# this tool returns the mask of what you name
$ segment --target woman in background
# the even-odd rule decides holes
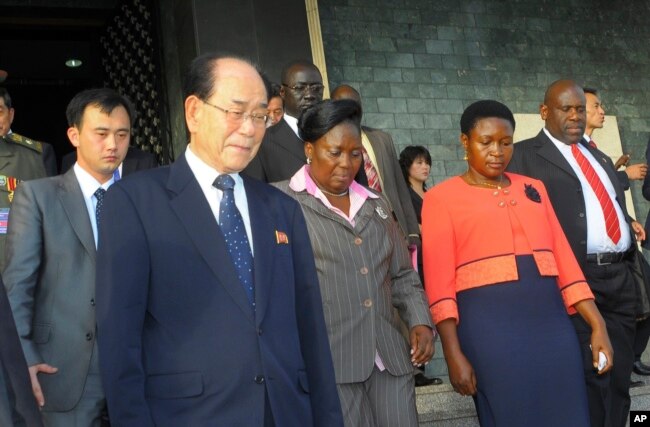
[[[399,162],[405,180],[408,186],[413,206],[416,213],[418,223],[421,229],[422,220],[421,213],[424,194],[427,191],[426,182],[429,177],[432,161],[429,151],[423,146],[407,146],[400,154]]]
[[[409,189],[410,196],[420,230],[422,221],[421,213],[424,195],[427,190],[426,183],[429,176],[432,162],[431,156],[428,150],[423,146],[406,146],[400,154],[399,161],[402,173]],[[443,383],[443,379],[436,377],[427,377],[424,373],[426,369],[422,368],[415,376],[415,381],[416,387],[428,385],[439,385]],[[423,286],[425,287],[422,254],[421,249],[417,254],[417,259],[418,273]]]
[[[559,223],[542,182],[531,178],[504,172],[512,156],[515,121],[509,108],[496,101],[479,101],[467,107],[462,116],[460,141],[466,153],[467,171],[436,186],[425,194],[422,225],[425,275],[432,315],[440,335],[451,383],[459,394],[473,396],[481,426],[588,427],[590,423],[586,389],[577,334],[567,314],[579,313],[592,328],[591,343],[594,368],[601,374],[611,370],[613,353],[603,319],[593,302],[593,296]],[[599,361],[599,353],[603,354],[605,361]]]

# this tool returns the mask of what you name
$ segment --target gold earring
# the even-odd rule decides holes
[[[463,160],[467,161],[468,159],[468,155],[466,150],[464,154]]]

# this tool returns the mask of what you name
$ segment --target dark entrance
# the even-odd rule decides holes
[[[58,158],[73,149],[66,136],[67,123],[65,117],[66,105],[75,93],[86,88],[102,86],[104,77],[98,53],[100,49],[99,39],[108,19],[113,15],[114,2],[103,1],[93,7],[81,9],[61,7],[57,8],[39,7],[1,7],[0,18],[0,67],[9,73],[8,78],[1,84],[10,92],[15,112],[12,130],[30,138],[51,143],[55,149]],[[83,65],[77,68],[70,68],[65,65],[66,60],[75,58],[81,60]]]

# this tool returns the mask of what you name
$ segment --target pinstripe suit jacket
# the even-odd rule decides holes
[[[377,349],[387,370],[394,375],[403,375],[412,372],[413,368],[410,362],[408,345],[399,331],[398,320],[392,308],[396,307],[400,316],[410,329],[418,324],[433,327],[426,300],[418,275],[412,268],[405,242],[392,217],[387,202],[382,199],[367,199],[355,219],[356,223],[354,227],[305,191],[298,193],[289,188],[288,180],[275,185],[300,202],[307,224],[316,263],[332,357],[334,364],[337,383],[363,382],[371,376]]]

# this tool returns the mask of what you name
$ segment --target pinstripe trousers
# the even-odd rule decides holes
[[[418,427],[418,422],[415,401],[415,395],[414,378],[412,373],[399,376],[392,375],[387,370],[381,371],[375,366],[370,377],[365,382],[337,384],[337,388],[343,413],[345,427]]]

